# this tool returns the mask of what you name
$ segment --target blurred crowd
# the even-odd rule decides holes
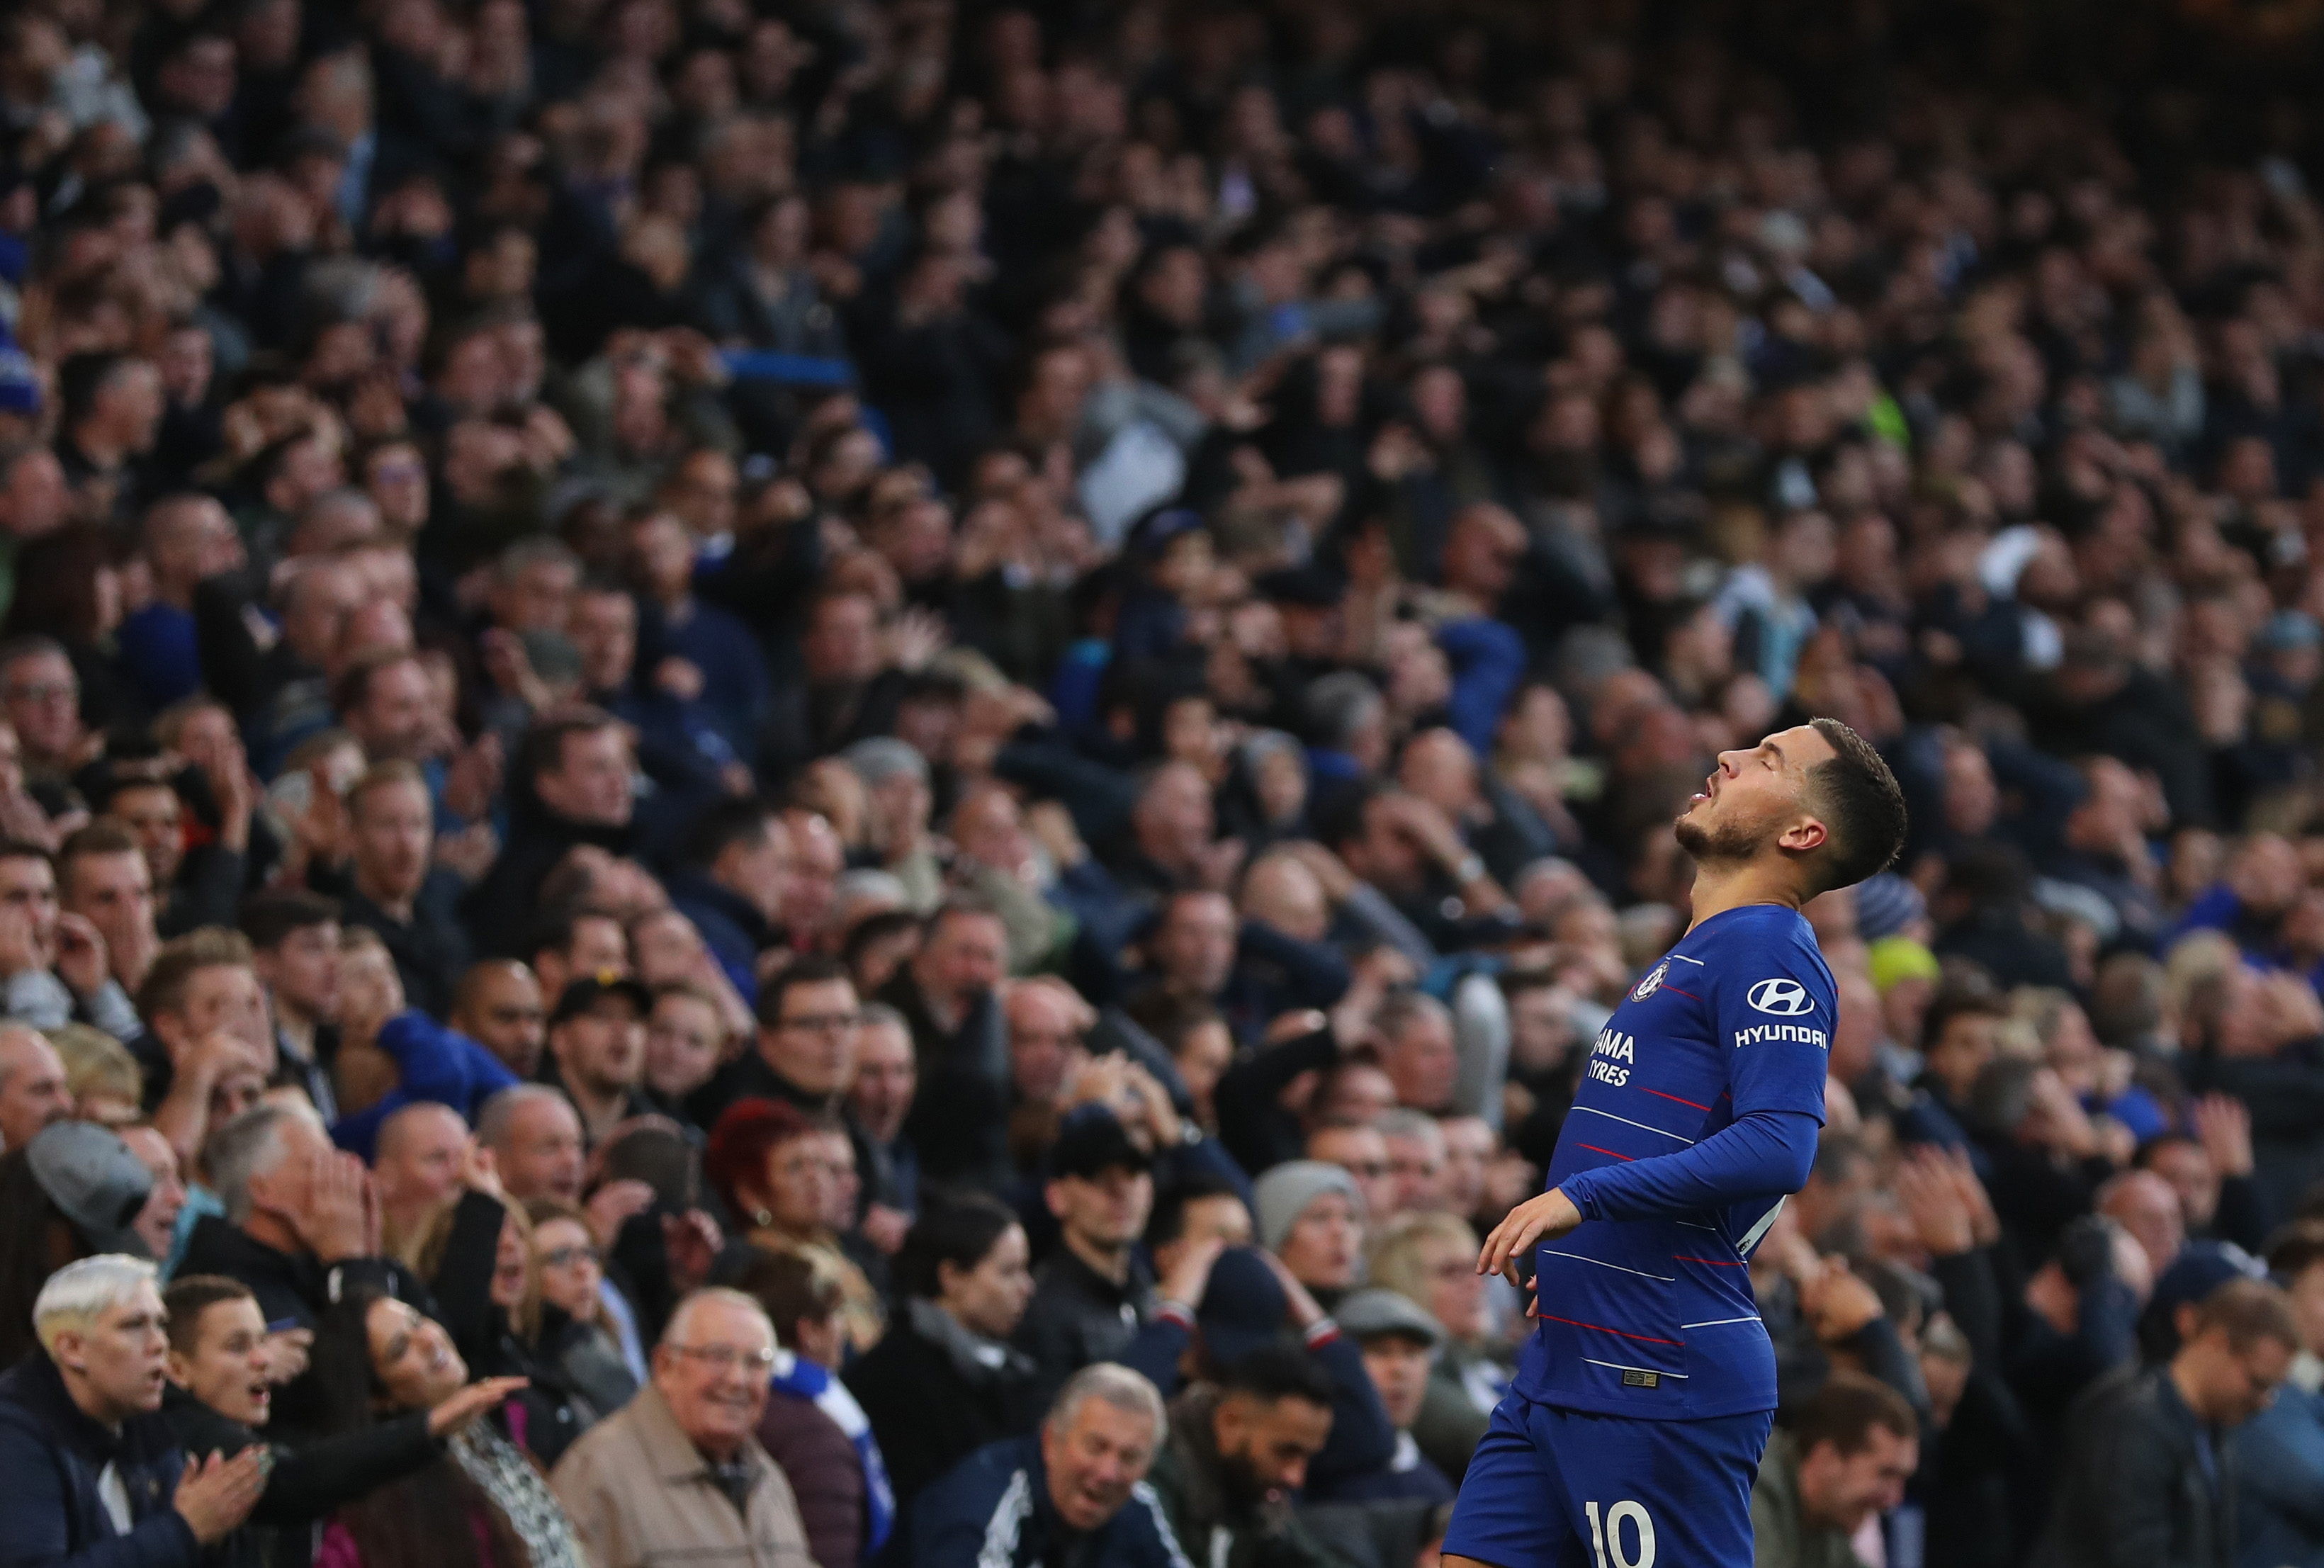
[[[1903,862],[1810,909],[1841,999],[1815,1172],[1750,1263],[1784,1400],[1755,1499],[1760,1568],[2286,1568],[2324,1554],[2324,216],[2309,7],[1518,4],[989,0],[19,0],[0,20],[0,1568],[634,1568],[863,1564],[1401,1568],[1425,1562],[1528,1324],[1526,1292],[1475,1273],[1480,1234],[1535,1191],[1609,1010],[1686,926],[1690,868],[1668,825],[1720,752],[1816,715],[1880,745],[1914,810]],[[1609,1536],[1614,1568],[1650,1568],[1636,1519]]]

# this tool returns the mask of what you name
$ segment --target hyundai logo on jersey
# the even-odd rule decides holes
[[[1813,1010],[1815,1003],[1800,982],[1786,977],[1761,981],[1750,988],[1746,1000],[1757,1010],[1779,1016],[1798,1016]]]

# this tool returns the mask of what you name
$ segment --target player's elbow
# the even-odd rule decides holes
[[[1773,1189],[1788,1194],[1800,1191],[1808,1182],[1817,1155],[1819,1126],[1812,1117],[1795,1113],[1784,1113],[1765,1118],[1768,1144],[1765,1155]]]

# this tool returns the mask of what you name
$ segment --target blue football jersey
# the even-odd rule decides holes
[[[1752,904],[1706,919],[1642,975],[1592,1044],[1546,1178],[1588,1216],[1578,1229],[1537,1249],[1537,1329],[1523,1355],[1515,1388],[1538,1402],[1607,1414],[1686,1420],[1775,1408],[1775,1357],[1748,1280],[1748,1259],[1804,1174],[1821,1123],[1837,991],[1807,920],[1788,907]]]

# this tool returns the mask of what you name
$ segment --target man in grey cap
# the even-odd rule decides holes
[[[52,1124],[30,1141],[25,1157],[35,1182],[91,1252],[152,1258],[153,1253],[134,1227],[154,1185],[152,1171],[117,1134],[95,1123],[67,1121]]]
[[[1334,1317],[1343,1333],[1359,1345],[1365,1368],[1397,1434],[1394,1455],[1379,1468],[1346,1478],[1330,1489],[1329,1500],[1366,1502],[1393,1499],[1450,1503],[1455,1493],[1450,1479],[1420,1452],[1411,1430],[1425,1397],[1433,1364],[1444,1336],[1443,1328],[1426,1310],[1399,1293],[1379,1287],[1351,1292],[1341,1303]]]
[[[876,812],[876,845],[881,866],[902,882],[909,907],[922,915],[932,909],[944,895],[943,873],[929,842],[933,800],[928,763],[909,742],[890,736],[877,736],[855,742],[840,755],[863,785]]]
[[[1313,1160],[1293,1160],[1271,1167],[1254,1185],[1258,1239],[1263,1249],[1279,1258],[1292,1277],[1328,1308],[1360,1280],[1368,1216],[1364,1196],[1354,1177],[1341,1167]]]

